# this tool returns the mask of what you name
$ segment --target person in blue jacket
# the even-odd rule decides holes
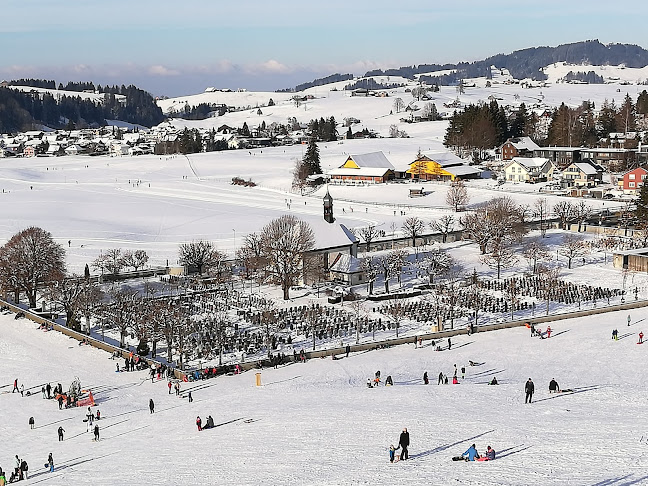
[[[468,456],[467,460],[470,461],[474,461],[480,457],[476,449],[476,448],[475,444],[472,444],[470,448],[465,452],[461,455],[463,456],[461,457]]]

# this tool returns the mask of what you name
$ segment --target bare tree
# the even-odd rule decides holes
[[[511,242],[516,241],[527,232],[518,207],[509,196],[492,199],[459,220],[464,229],[465,237],[474,241],[479,245],[481,253],[485,255],[489,244],[498,245],[503,242]]]
[[[125,267],[133,268],[134,271],[137,271],[145,266],[149,259],[146,251],[142,250],[130,251],[132,250],[126,250],[123,254],[122,258],[122,262]]]
[[[208,271],[213,268],[217,268],[222,265],[225,258],[224,254],[218,251],[210,241],[201,240],[186,243],[182,243],[179,248],[179,259],[181,264],[191,268],[192,267],[196,269],[200,275]]]
[[[540,228],[541,236],[543,239],[546,235],[547,227],[547,221],[549,214],[549,209],[548,204],[546,198],[540,198],[535,201],[533,208],[533,213],[535,217],[539,219],[540,223]]]
[[[573,259],[582,257],[589,252],[582,236],[569,233],[564,236],[560,247],[558,251],[561,255],[565,256],[568,260],[568,268],[571,269]]]
[[[250,233],[245,237],[244,242],[237,252],[237,259],[241,265],[245,268],[246,277],[249,277],[262,269],[265,265],[261,235],[257,233]]]
[[[66,326],[76,330],[81,330],[81,323],[79,319],[80,314],[86,317],[85,330],[89,330],[89,320],[92,310],[100,301],[101,293],[96,284],[92,283],[87,280],[75,275],[58,280],[51,290],[51,296],[52,300],[62,305],[66,313]]]
[[[389,280],[395,276],[399,276],[405,259],[406,253],[401,250],[393,250],[388,253],[380,257],[378,261],[378,265],[383,277],[385,288],[385,292],[389,294]]]
[[[448,234],[454,231],[454,227],[455,221],[454,216],[450,215],[445,215],[437,220],[431,222],[430,226],[432,230],[441,233],[442,237],[442,242],[446,244],[447,240]]]
[[[37,227],[30,227],[14,235],[5,245],[0,248],[0,284],[4,290],[14,292],[17,302],[20,292],[24,292],[28,299],[30,307],[36,307],[37,291],[56,281],[60,281],[65,272],[65,251],[62,246],[55,242],[51,233]]]
[[[418,86],[414,88],[412,88],[411,93],[414,99],[418,101],[420,101],[426,94],[428,90],[429,89],[425,86]]]
[[[497,273],[497,278],[499,281],[501,274],[501,270],[504,268],[510,268],[518,261],[514,251],[511,247],[510,244],[501,239],[499,239],[493,244],[490,253],[482,255],[481,261],[491,268],[496,269]]]
[[[315,242],[313,230],[307,223],[289,215],[285,215],[270,222],[261,232],[262,247],[267,270],[274,281],[281,285],[284,300],[288,300],[290,287],[295,284],[302,273],[302,266],[304,253],[312,248]]]
[[[523,256],[528,262],[531,270],[535,275],[538,271],[538,263],[549,259],[549,251],[547,245],[543,243],[541,239],[532,239],[524,243],[522,251]]]
[[[574,206],[574,218],[578,223],[578,232],[581,232],[581,228],[585,221],[589,218],[592,213],[592,206],[585,203],[585,201],[581,201]]]
[[[549,306],[551,298],[556,292],[560,283],[560,267],[555,267],[551,268],[540,265],[538,269],[538,272],[541,276],[546,303],[546,315],[549,315]]]
[[[412,239],[412,246],[416,248],[416,238],[422,234],[424,229],[425,229],[426,225],[419,217],[413,216],[406,219],[401,227],[406,235]]]
[[[396,112],[396,113],[400,113],[400,111],[402,111],[405,105],[403,100],[399,97],[398,97],[394,100],[393,105],[393,107]]]
[[[368,289],[368,293],[371,294],[373,293],[374,284],[377,277],[380,273],[380,265],[379,261],[370,257],[367,257],[362,260],[361,266],[365,276],[367,283]]]
[[[360,237],[366,242],[366,251],[370,253],[370,246],[372,241],[379,235],[379,231],[377,229],[375,225],[370,225],[359,230]]]
[[[141,299],[137,296],[137,292],[123,287],[110,293],[110,300],[102,305],[99,311],[102,320],[118,330],[120,337],[120,347],[124,347],[125,343],[125,339],[132,325],[136,324],[139,320],[139,312],[141,312]]]
[[[561,227],[563,230],[567,229],[568,223],[575,219],[575,208],[573,204],[567,201],[561,201],[553,206],[553,212],[555,216],[559,219]]]
[[[453,208],[455,212],[458,212],[464,208],[468,204],[469,200],[468,192],[465,186],[462,181],[454,181],[448,190],[446,197],[446,202],[449,206]]]

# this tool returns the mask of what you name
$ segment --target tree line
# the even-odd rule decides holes
[[[150,127],[164,121],[164,115],[150,94],[132,85],[127,87],[123,86],[106,87],[102,101],[98,102],[76,96],[62,96],[57,100],[51,93],[30,93],[7,88],[0,88],[0,133],[14,133],[31,129],[36,125],[44,125],[54,128],[83,128],[91,126],[105,126],[107,119],[114,119]],[[117,99],[116,94],[126,96],[125,103]]]

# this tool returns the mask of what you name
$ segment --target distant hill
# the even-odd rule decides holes
[[[58,91],[54,80],[24,79],[10,82],[8,86],[0,88],[0,133],[11,133],[30,129],[35,126],[44,125],[53,128],[77,128],[105,126],[107,119],[118,120],[132,124],[151,127],[163,121],[165,117],[153,98],[149,93],[134,86],[95,86],[91,83],[68,83],[66,87],[60,84]]]
[[[490,66],[507,69],[514,78],[519,79],[530,78],[536,80],[544,80],[548,78],[540,69],[553,63],[566,62],[571,64],[612,65],[619,65],[623,64],[627,67],[638,68],[648,66],[648,50],[636,45],[628,44],[603,44],[597,40],[589,40],[552,47],[533,47],[515,51],[509,54],[498,54],[480,61],[468,62],[460,62],[456,64],[423,64],[383,70],[379,69],[368,71],[363,77],[382,76],[401,76],[412,80],[417,75],[441,71],[447,72],[439,76],[432,74],[424,78],[428,84],[451,85],[457,83],[459,79],[482,77],[490,77]],[[305,83],[293,89],[297,91],[317,84]],[[455,70],[452,74],[447,74],[448,70]]]

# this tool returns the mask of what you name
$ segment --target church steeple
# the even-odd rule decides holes
[[[327,190],[325,196],[323,197],[324,213],[324,220],[329,223],[333,223],[335,219],[333,215],[333,200],[328,190],[328,185]]]

